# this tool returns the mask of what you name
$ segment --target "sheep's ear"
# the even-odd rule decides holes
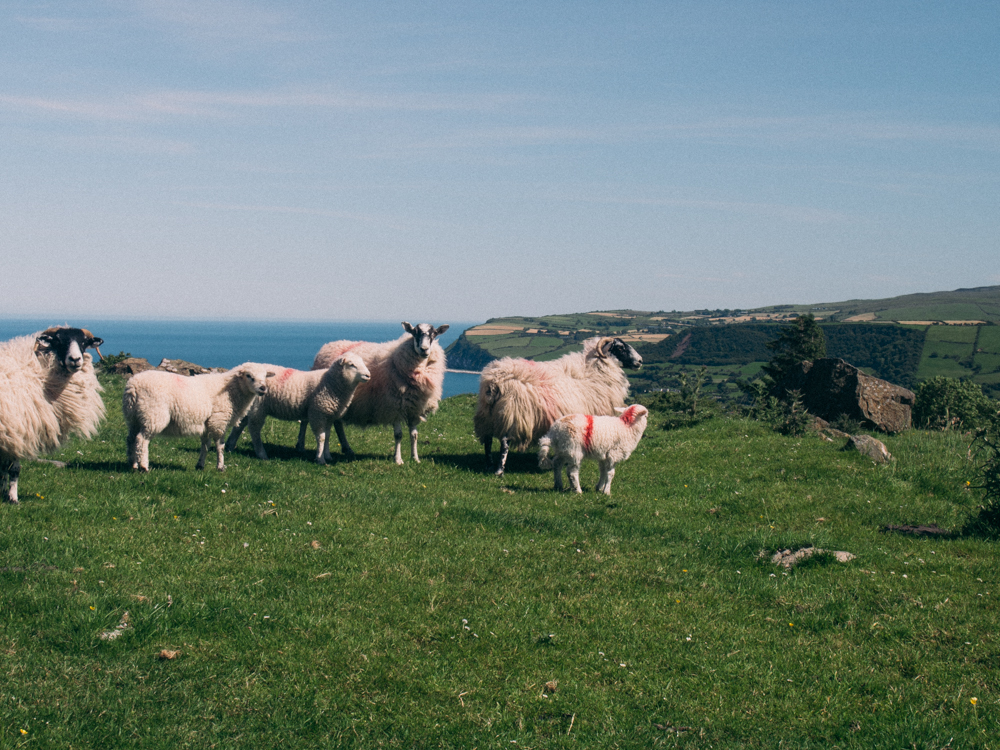
[[[439,336],[446,332],[450,328],[449,324],[444,324],[435,329],[436,336]]]
[[[266,374],[265,378],[270,378],[275,377],[276,373],[275,373],[271,371],[267,371]]]
[[[413,328],[409,322],[403,321],[401,324],[404,329],[407,333],[413,334],[414,333],[414,329]]]
[[[628,407],[615,407],[614,409],[617,414],[621,414],[625,412],[626,411]]]

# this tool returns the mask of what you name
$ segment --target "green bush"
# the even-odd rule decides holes
[[[995,417],[1000,404],[984,395],[981,386],[974,382],[941,376],[936,376],[920,384],[917,390],[913,414],[914,426],[932,429],[944,429],[955,428],[976,429],[984,426]]]

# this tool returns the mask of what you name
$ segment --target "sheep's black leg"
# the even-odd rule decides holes
[[[9,482],[9,486],[7,500],[13,504],[19,504],[17,489],[20,471],[20,461],[16,459],[4,470],[5,479]]]
[[[225,450],[232,451],[235,447],[242,433],[245,429],[248,423],[248,417],[244,416],[232,429],[230,434],[225,443]]]
[[[353,459],[356,455],[349,445],[346,436],[344,428],[344,424],[342,420],[335,420],[334,425],[343,454],[349,459]]]
[[[487,465],[488,466],[492,467],[492,449],[493,437],[494,436],[490,435],[483,438],[482,442],[484,449]]]
[[[502,476],[504,472],[506,462],[509,451],[509,439],[505,436],[500,439],[501,453],[498,466],[496,473],[497,476]]]
[[[306,431],[308,424],[307,420],[302,420],[300,424],[300,428],[296,446],[297,451],[302,452],[305,448]]]

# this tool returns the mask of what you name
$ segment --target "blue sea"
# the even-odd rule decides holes
[[[66,324],[86,328],[105,341],[100,350],[106,355],[128,352],[133,356],[148,359],[155,367],[163,358],[184,360],[208,367],[230,368],[247,361],[265,362],[303,370],[310,370],[315,354],[324,343],[339,339],[382,341],[394,340],[404,333],[399,321],[279,322],[164,320],[83,320],[0,319],[0,341],[46,329],[50,326]],[[444,383],[444,397],[478,392],[478,374],[448,371]],[[425,321],[412,320],[411,323],[430,322],[437,326],[447,322],[451,327],[438,340],[444,348],[477,322]]]

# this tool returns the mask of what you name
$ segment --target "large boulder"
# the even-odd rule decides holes
[[[916,397],[912,391],[868,375],[840,358],[824,358],[811,362],[805,361],[780,384],[783,390],[797,390],[801,392],[803,404],[812,414],[832,422],[842,415],[857,421],[867,428],[895,434],[911,427],[911,410]]]

